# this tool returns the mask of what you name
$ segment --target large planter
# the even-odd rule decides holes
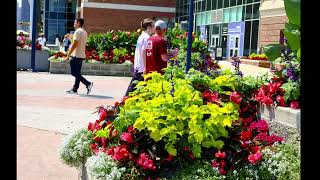
[[[17,64],[16,69],[19,70],[23,69],[23,70],[27,69],[31,69],[31,50],[17,49]],[[49,69],[49,63],[48,61],[49,53],[48,51],[36,50],[35,59],[35,70],[38,71],[48,71]]]
[[[286,126],[287,126],[298,129],[300,133],[301,117],[301,113],[300,109],[295,109],[288,107],[279,107],[279,106],[275,108],[274,106],[267,106],[263,104],[260,104],[258,107],[258,116],[262,117],[261,118],[266,120],[278,122]]]
[[[85,75],[89,75],[108,76],[121,76],[130,77],[131,75],[131,70],[133,66],[133,65],[113,64],[108,64],[88,63],[83,63],[82,66],[81,73]],[[50,62],[50,67],[49,71],[50,73],[59,74],[70,74],[70,66],[69,62],[65,63],[66,62]]]

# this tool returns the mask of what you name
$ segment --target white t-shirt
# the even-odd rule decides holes
[[[38,39],[39,43],[41,46],[45,46],[46,38],[42,37],[39,37]]]
[[[142,53],[145,48],[146,48],[147,42],[150,36],[145,32],[143,32],[139,37],[137,41],[135,52],[134,63],[134,70],[135,72],[137,68],[139,69],[138,72],[143,72],[144,68],[145,68],[143,64],[143,60],[142,58],[143,54]]]
[[[82,28],[78,28],[74,33],[73,37],[73,41],[77,40],[79,42],[77,47],[76,47],[72,53],[73,58],[74,57],[81,58],[86,58],[85,52],[86,48],[87,38],[87,32]]]

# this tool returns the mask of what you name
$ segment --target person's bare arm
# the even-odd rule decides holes
[[[70,56],[76,47],[78,46],[79,42],[78,40],[74,40],[72,44],[71,43],[71,48],[70,49],[67,53],[67,56],[66,61],[68,61]]]
[[[144,76],[146,73],[146,49],[143,49],[142,52],[142,57],[141,55],[143,62],[142,60],[144,68],[143,73]]]

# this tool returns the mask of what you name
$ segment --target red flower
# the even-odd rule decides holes
[[[251,152],[254,153],[258,152],[260,150],[259,146],[252,146],[251,148]]]
[[[245,148],[249,146],[248,145],[251,143],[248,141],[244,141],[246,142],[242,142],[241,147]]]
[[[251,140],[252,136],[252,135],[251,131],[242,131],[241,133],[241,137],[240,137],[242,141],[246,141]]]
[[[91,151],[92,150],[94,151],[97,150],[97,146],[98,148],[97,144],[93,143],[95,144],[90,144]]]
[[[110,147],[107,151],[107,154],[112,156],[114,153],[114,147]]]
[[[254,154],[252,154],[248,156],[248,161],[249,159],[250,163],[255,164],[262,159],[262,153],[261,155],[260,151],[259,151]]]
[[[290,103],[290,107],[294,109],[299,109],[300,108],[299,103],[298,101],[293,101]]]
[[[241,118],[243,124],[245,125],[249,125],[253,120],[252,116],[245,118]]]
[[[128,143],[132,143],[133,141],[133,135],[131,133],[123,132],[121,135],[121,140],[122,140]]]
[[[173,156],[169,154],[167,158],[166,157],[166,161],[170,161],[169,162],[173,160]]]
[[[227,172],[224,168],[220,168],[219,171],[219,172],[221,175],[225,175]]]
[[[119,102],[115,102],[114,105],[115,106],[119,106],[120,103]]]
[[[133,156],[132,155],[129,151],[127,146],[123,145],[121,145],[116,147],[115,147],[113,151],[114,153],[112,157],[115,160],[119,160],[117,161],[128,159],[132,159]]]
[[[260,120],[256,122],[252,122],[250,125],[249,129],[253,130],[257,130],[259,132],[267,132],[269,127],[268,126],[267,122],[264,120]]]
[[[221,152],[219,151],[215,153],[215,157],[218,158],[223,158],[221,159],[225,158],[226,154],[225,152]]]
[[[190,151],[189,147],[185,146],[184,148],[183,146],[183,150],[189,152]]]
[[[98,55],[97,55],[94,57],[96,61],[99,61],[100,60]]]
[[[132,125],[128,127],[128,132],[131,133],[134,131],[134,127]]]
[[[104,108],[100,108],[99,111],[99,121],[102,121],[106,119],[107,115],[107,114]]]
[[[149,156],[149,155],[143,152],[144,153],[140,153],[136,161],[136,163],[144,169],[146,170],[148,169],[152,170],[156,170],[156,166],[155,166],[153,161]]]
[[[223,168],[226,166],[226,162],[223,160],[222,159],[219,163],[220,167]]]
[[[211,165],[214,169],[215,168],[219,166],[219,163],[213,160]]]
[[[195,158],[194,154],[191,152],[188,154],[189,157],[194,160]]]
[[[130,98],[128,97],[130,96],[124,96],[122,99],[121,104],[125,104],[126,99]]]
[[[280,95],[278,95],[276,99],[277,99],[277,103],[278,102],[280,106],[286,106],[285,103],[284,97]]]
[[[236,91],[232,92],[232,94],[230,96],[230,100],[237,104],[239,104],[241,102],[242,98],[240,94],[237,92]]]
[[[100,137],[100,142],[102,147],[105,147],[107,144],[107,139],[103,137],[101,139]]]

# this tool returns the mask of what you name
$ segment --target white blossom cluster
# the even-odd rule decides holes
[[[111,156],[109,156],[102,152],[100,152],[96,155],[94,155],[88,158],[86,163],[85,166],[87,167],[88,173],[90,176],[100,180],[116,180],[120,179],[122,174],[126,169],[127,168],[121,167],[123,168],[119,168],[117,163],[113,160]]]
[[[86,129],[79,129],[68,135],[64,138],[62,145],[59,149],[58,151],[59,155],[59,158],[66,164],[70,166],[79,167],[84,163],[86,159],[92,155],[92,152],[90,147],[90,143],[93,135],[91,131],[89,131]]]

